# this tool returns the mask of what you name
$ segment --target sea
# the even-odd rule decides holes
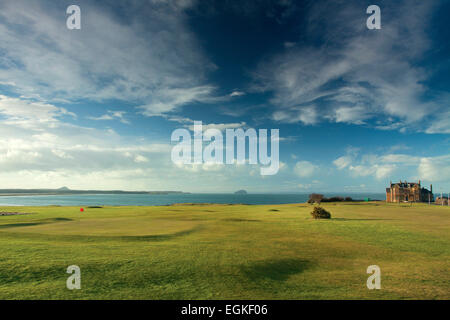
[[[155,206],[168,205],[182,203],[202,203],[225,204],[243,204],[254,205],[302,203],[309,199],[309,194],[240,194],[184,193],[182,194],[94,194],[72,195],[31,195],[9,196],[0,196],[0,206],[50,206],[54,205],[65,206]],[[386,195],[379,193],[348,193],[344,194],[330,193],[323,193],[327,197],[337,196],[350,197],[355,200],[384,200]]]

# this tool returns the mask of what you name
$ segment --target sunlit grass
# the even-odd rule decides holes
[[[424,204],[400,205],[377,203],[328,203],[323,206],[333,215],[331,221],[313,220],[310,214],[312,207],[306,204],[260,206],[233,205],[87,208],[82,214],[77,207],[42,207],[0,208],[0,211],[18,211],[32,214],[0,217],[0,298],[5,299],[450,299],[450,211],[449,207],[429,206]],[[82,290],[66,290],[66,267],[74,264],[81,268]],[[368,290],[366,268],[374,264],[381,267],[382,290]]]

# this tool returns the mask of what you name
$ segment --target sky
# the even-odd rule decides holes
[[[257,193],[284,192],[383,192],[391,180],[421,181],[424,186],[432,185],[435,192],[450,191],[450,31],[448,20],[450,1],[366,1],[216,0],[206,1],[184,0],[100,0],[96,1],[4,0],[0,4],[0,188],[57,188],[66,186],[72,189],[173,190],[189,192],[231,192],[241,189]],[[195,121],[202,121],[204,128],[231,129],[279,129],[280,170],[274,175],[261,175],[259,164],[182,164],[171,161],[172,131],[181,128],[191,129]],[[369,30],[366,25],[368,5],[378,5],[381,10],[381,29]],[[66,8],[77,4],[81,10],[81,29],[68,30]]]

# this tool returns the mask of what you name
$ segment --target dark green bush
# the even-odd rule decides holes
[[[331,216],[330,212],[329,212],[323,208],[318,206],[317,205],[311,213],[314,219],[330,219],[331,217]]]
[[[336,197],[324,198],[323,197],[322,202],[340,202],[344,201],[344,198],[342,197],[334,196]]]

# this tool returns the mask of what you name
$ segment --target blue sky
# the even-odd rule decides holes
[[[140,1],[19,1],[6,0],[0,3],[0,179],[2,188],[70,187],[75,189],[178,190],[196,192],[227,192],[243,189],[254,192],[382,192],[389,181],[420,179],[425,186],[433,183],[436,192],[450,190],[450,29],[448,25],[450,1],[309,1],[271,0],[233,1],[158,0]],[[230,128],[280,129],[280,170],[275,176],[260,176],[258,165],[178,165],[171,161],[171,132],[178,128],[189,128],[195,120],[222,130]],[[81,30],[67,30],[65,9],[73,3],[81,7]],[[368,30],[366,9],[371,3],[381,7],[381,30]]]

